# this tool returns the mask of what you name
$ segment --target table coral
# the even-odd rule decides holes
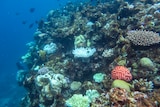
[[[148,31],[144,30],[145,31],[141,30],[132,30],[127,32],[128,36],[127,37],[133,44],[143,46],[149,46],[160,42],[160,38],[159,34],[152,31]]]

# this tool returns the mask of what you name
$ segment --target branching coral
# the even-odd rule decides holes
[[[138,80],[133,80],[133,85],[135,89],[135,90],[144,92],[151,91],[153,90],[154,86],[153,87],[153,82],[151,81],[146,80],[148,79],[142,79],[142,78]]]
[[[126,89],[120,88],[112,88],[109,93],[109,98],[111,99],[109,99],[112,104],[116,107],[125,105],[126,104],[127,104],[128,93]]]

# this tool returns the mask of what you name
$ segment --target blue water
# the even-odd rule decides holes
[[[0,93],[0,107],[18,107],[18,102],[22,97],[25,93],[25,90],[21,87],[19,87],[16,81],[16,71],[17,73],[16,63],[20,58],[22,56],[27,52],[27,48],[25,44],[33,40],[33,34],[36,30],[37,26],[34,21],[37,21],[41,19],[46,17],[47,13],[52,9],[57,9],[63,6],[67,1],[68,0],[1,0],[0,13],[0,65],[0,86],[1,84]],[[36,10],[31,11],[30,8],[34,9]],[[30,25],[32,24],[33,26]]]

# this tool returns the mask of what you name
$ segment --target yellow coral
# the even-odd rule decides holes
[[[117,87],[125,89],[129,92],[130,92],[130,89],[134,87],[130,86],[132,85],[122,80],[114,80],[112,84],[112,88],[116,88]]]

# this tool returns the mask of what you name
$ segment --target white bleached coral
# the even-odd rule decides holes
[[[71,52],[75,55],[73,56],[76,57],[87,58],[93,55],[96,51],[96,49],[94,48],[89,48],[79,47],[81,48],[77,48]]]
[[[35,78],[35,82],[37,89],[40,93],[40,95],[39,95],[41,99],[42,103],[45,100],[51,100],[57,95],[60,93],[61,93],[62,88],[64,88],[68,87],[68,85],[67,78],[66,78],[61,74],[56,74],[52,72],[49,72],[43,75],[39,75]]]
[[[57,45],[54,43],[49,43],[51,44],[46,44],[43,49],[47,54],[49,54],[54,53],[57,49]]]
[[[90,105],[90,98],[89,100],[88,96],[84,96],[81,94],[74,94],[72,97],[66,100],[66,106],[69,107],[89,107]]]
[[[114,50],[112,49],[105,49],[102,54],[102,56],[108,58],[113,56],[114,54]]]

